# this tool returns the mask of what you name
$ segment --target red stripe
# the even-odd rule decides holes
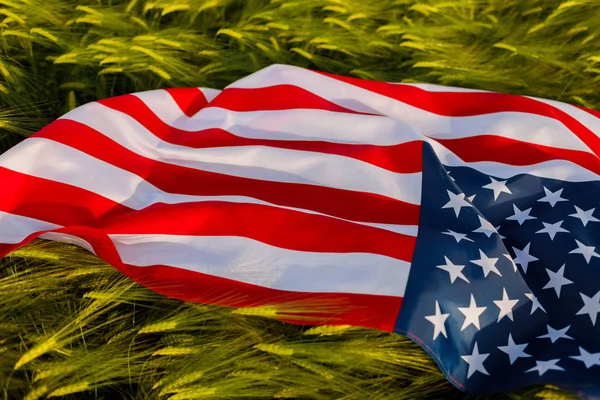
[[[484,161],[497,162],[512,165],[530,165],[555,160],[567,160],[599,175],[600,175],[600,160],[593,154],[581,151],[562,149],[529,143],[503,137],[490,135],[483,135],[456,139],[434,139],[466,162],[475,162]]]
[[[143,101],[135,96],[122,96],[101,101],[103,105],[124,113],[132,117],[156,136],[169,143],[194,148],[228,147],[247,146],[267,146],[277,148],[339,155],[360,160],[397,173],[412,173],[421,171],[422,141],[416,141],[390,146],[379,146],[367,144],[344,144],[321,141],[297,141],[245,138],[234,135],[225,130],[215,128],[193,132],[180,130],[172,127],[159,119]]]
[[[249,89],[247,88],[226,88],[211,101],[210,106],[223,108],[233,111],[258,111],[277,110],[300,109],[314,109],[353,114],[365,114],[348,109],[322,98],[315,94],[300,87],[292,85],[278,85],[274,86]]]
[[[23,174],[5,168],[0,166],[0,180],[3,186],[3,193],[0,197],[0,210],[5,212],[29,217],[64,226],[75,226],[80,225],[95,226],[104,218],[108,218],[114,215],[121,215],[132,210],[127,207],[86,190],[73,186]]]
[[[185,115],[191,117],[208,104],[208,102],[202,91],[198,88],[169,88],[165,89],[171,96]]]
[[[51,231],[80,237],[90,243],[98,256],[140,284],[164,296],[197,303],[212,304],[235,307],[248,307],[268,305],[277,305],[283,303],[294,303],[298,309],[296,316],[303,319],[279,317],[283,321],[309,325],[320,324],[360,326],[392,332],[402,304],[402,298],[389,296],[335,293],[310,293],[276,290],[182,269],[160,265],[144,267],[140,267],[124,264],[121,260],[112,241],[100,230],[84,227],[73,227]],[[31,235],[19,244],[0,244],[0,257],[28,243],[45,232],[41,232]],[[332,310],[319,314],[314,310]],[[312,312],[300,311],[304,309]]]
[[[4,168],[0,168],[0,181],[7,184],[5,193],[0,199],[0,210],[10,213],[41,220],[64,226],[91,226],[104,229],[108,233],[193,235],[198,236],[239,236],[251,238],[277,247],[300,251],[325,252],[363,252],[384,255],[409,262],[412,258],[416,238],[385,230],[340,220],[325,216],[261,205],[242,203],[230,203],[214,201],[173,204],[156,203],[142,210],[133,210],[94,193],[65,184],[18,173]]]
[[[61,119],[50,124],[34,135],[34,137],[47,138],[67,145],[120,168],[134,173],[165,192],[194,195],[211,196],[229,195],[234,196],[247,196],[283,206],[306,209],[354,221],[403,225],[418,225],[420,206],[376,194],[338,189],[313,185],[257,180],[192,169],[185,167],[164,163],[141,156],[126,149],[100,133],[78,122]]]
[[[294,251],[333,253],[368,253],[382,255],[409,262],[411,261],[416,241],[415,237],[319,215],[255,204],[208,201],[202,202],[171,204],[155,204],[144,209],[123,215],[114,215],[109,219],[102,221],[99,227],[109,234],[159,234],[193,236],[236,236],[248,238],[277,247]]]
[[[478,115],[501,112],[515,112],[528,113],[552,118],[561,122],[586,144],[596,155],[600,156],[600,138],[576,119],[567,113],[550,105],[527,97],[515,95],[490,92],[430,92],[414,86],[362,80],[358,79],[319,72],[320,74],[402,102],[421,109],[440,115],[457,117]]]

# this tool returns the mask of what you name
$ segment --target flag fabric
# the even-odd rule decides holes
[[[0,156],[0,257],[38,237],[77,244],[88,249],[140,283],[164,295],[190,301],[243,307],[291,302],[315,306],[315,320],[331,306],[328,323],[357,325],[403,334],[425,348],[454,386],[475,393],[501,392],[549,382],[591,397],[600,389],[600,209],[600,113],[551,100],[423,84],[403,84],[368,81],[275,64],[235,82],[221,91],[201,88],[163,89],[105,99],[78,107]]]

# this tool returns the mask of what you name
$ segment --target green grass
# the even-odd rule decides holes
[[[395,0],[270,0],[102,0],[0,0],[0,147],[5,150],[74,107],[96,99],[161,87],[200,86],[218,88],[272,63],[289,64],[362,78],[386,81],[429,82],[550,98],[594,108],[600,106],[600,4],[595,0],[558,1],[554,0]],[[0,395],[7,399],[69,398],[128,399],[257,399],[261,398],[354,399],[467,398],[448,383],[429,358],[407,338],[358,328],[311,328],[285,324],[267,317],[277,313],[267,309],[262,317],[224,308],[195,305],[164,298],[137,285],[91,255],[67,244],[37,243],[17,251],[0,263]],[[493,397],[512,399],[565,399],[570,396],[549,386]]]

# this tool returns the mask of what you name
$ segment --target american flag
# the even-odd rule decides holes
[[[191,88],[155,90],[101,100],[78,107],[0,156],[0,257],[38,237],[77,244],[88,249],[140,283],[164,295],[189,301],[245,307],[292,302],[319,307],[334,304],[327,323],[357,325],[403,334],[423,346],[454,385],[469,392],[485,393],[511,390],[534,384],[550,383],[590,396],[600,390],[600,209],[600,113],[556,101],[425,84],[403,84],[367,81],[275,64],[235,82],[222,90]]]

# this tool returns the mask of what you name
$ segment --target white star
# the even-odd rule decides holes
[[[499,258],[490,258],[481,250],[479,249],[480,259],[471,261],[471,263],[475,264],[481,267],[483,271],[485,277],[487,277],[490,272],[493,272],[500,276],[502,276],[500,272],[495,265]]]
[[[474,200],[476,196],[476,194],[474,194],[472,195],[467,197],[467,198],[469,201],[469,202],[473,203]]]
[[[530,248],[530,243],[528,243],[522,251],[512,246],[512,248],[516,255],[514,261],[516,264],[520,264],[526,274],[527,272],[529,262],[537,261],[539,259],[529,254]]]
[[[510,364],[512,365],[518,358],[523,358],[530,357],[532,356],[524,352],[524,350],[529,344],[520,344],[518,345],[514,342],[511,334],[509,334],[508,340],[508,344],[505,346],[498,346],[498,349],[504,352],[509,355]]]
[[[543,187],[546,194],[547,195],[538,200],[538,202],[547,202],[553,207],[559,202],[564,201],[568,201],[567,199],[560,197],[562,193],[563,189],[560,189],[555,192],[552,192],[545,187]]]
[[[496,228],[488,221],[482,217],[483,216],[478,215],[479,221],[481,226],[473,231],[473,232],[477,233],[481,233],[485,234],[488,238],[493,234],[497,232]]]
[[[578,360],[584,363],[586,367],[588,369],[593,366],[596,365],[600,366],[600,353],[590,353],[585,350],[581,347],[579,347],[580,355],[578,356],[570,356],[570,358]]]
[[[451,175],[451,171],[447,171],[447,174],[449,178],[453,181],[455,181],[455,177],[454,179]]]
[[[465,200],[465,193],[460,193],[456,194],[448,190],[447,191],[450,201],[441,208],[453,208],[457,218],[459,215],[462,207],[473,207],[470,203]]]
[[[519,300],[512,299],[514,300],[509,299],[505,288],[503,288],[503,295],[502,300],[495,300],[494,302],[499,308],[499,314],[497,322],[501,321],[506,315],[512,322],[513,318],[513,314],[512,311],[515,306]]]
[[[468,283],[470,283],[469,281],[462,272],[465,266],[463,265],[456,265],[451,262],[445,255],[444,257],[446,264],[437,266],[436,267],[448,272],[451,283],[454,283],[457,278],[461,279]]]
[[[495,227],[496,232],[501,240],[503,240],[507,238],[503,236],[499,233],[499,231],[501,227],[502,226],[497,226],[499,227]]]
[[[477,307],[473,294],[471,294],[470,303],[469,307],[459,307],[458,310],[466,317],[461,328],[461,331],[465,330],[468,326],[473,325],[479,330],[480,328],[479,318],[481,314],[485,311],[487,307]]]
[[[436,340],[440,333],[447,338],[447,335],[445,326],[445,322],[447,318],[448,318],[450,314],[443,314],[441,313],[438,301],[435,301],[435,315],[425,316],[425,318],[434,325],[433,341]]]
[[[448,231],[446,232],[441,232],[444,234],[454,237],[454,238],[458,244],[461,240],[471,241],[469,242],[474,242],[473,240],[467,237],[467,234],[459,233],[453,231],[448,229]]]
[[[530,215],[532,208],[529,208],[523,211],[521,211],[514,203],[513,205],[514,215],[510,216],[505,219],[509,220],[513,220],[517,221],[521,226],[526,220],[532,220],[537,218]]]
[[[578,248],[575,249],[569,252],[569,254],[582,254],[584,257],[588,265],[592,257],[599,257],[600,259],[600,254],[596,253],[595,250],[595,246],[586,246],[582,243],[577,240],[575,240],[577,244]]]
[[[526,371],[527,372],[539,371],[539,376],[541,376],[546,372],[550,370],[553,370],[564,371],[564,369],[556,364],[561,359],[552,359],[554,360],[542,361],[536,360],[536,366]]]
[[[558,298],[560,298],[560,294],[562,286],[574,283],[568,279],[564,277],[565,264],[563,264],[561,268],[556,272],[551,271],[550,269],[546,269],[550,280],[542,289],[554,289]]]
[[[600,222],[600,220],[596,218],[592,215],[595,210],[595,208],[585,211],[574,205],[576,212],[577,213],[571,214],[569,216],[580,219],[583,224],[584,228],[586,226],[588,222]]]
[[[545,314],[547,312],[539,302],[536,296],[535,296],[531,293],[525,293],[525,296],[529,298],[532,302],[532,306],[530,314],[531,316],[537,309],[541,309]]]
[[[569,231],[561,227],[561,225],[563,222],[562,220],[553,224],[545,223],[547,222],[542,222],[544,226],[544,228],[536,232],[537,233],[548,233],[550,237],[552,241],[557,233],[561,232],[565,233],[569,233]]]
[[[494,200],[497,200],[501,192],[503,192],[508,194],[512,194],[512,192],[507,188],[506,183],[508,181],[497,181],[493,178],[490,177],[491,183],[488,184],[482,187],[483,188],[492,190],[494,194]]]
[[[503,254],[503,256],[507,258],[510,262],[515,272],[517,271],[517,267],[513,259],[510,254]]]
[[[537,337],[540,338],[549,338],[553,344],[554,343],[561,338],[568,339],[574,340],[573,339],[573,338],[565,334],[570,329],[570,325],[562,329],[558,330],[553,329],[553,328],[548,325],[547,324],[548,333],[544,335],[540,336]]]
[[[469,364],[467,375],[467,378],[470,378],[474,373],[478,371],[486,375],[490,375],[489,374],[483,365],[483,363],[487,358],[490,354],[480,354],[478,348],[477,342],[475,342],[472,354],[468,355],[461,356],[462,359]]]
[[[585,305],[577,312],[577,315],[589,315],[589,316],[594,327],[596,322],[598,313],[600,313],[600,291],[598,291],[593,297],[589,297],[580,292],[580,295]]]

